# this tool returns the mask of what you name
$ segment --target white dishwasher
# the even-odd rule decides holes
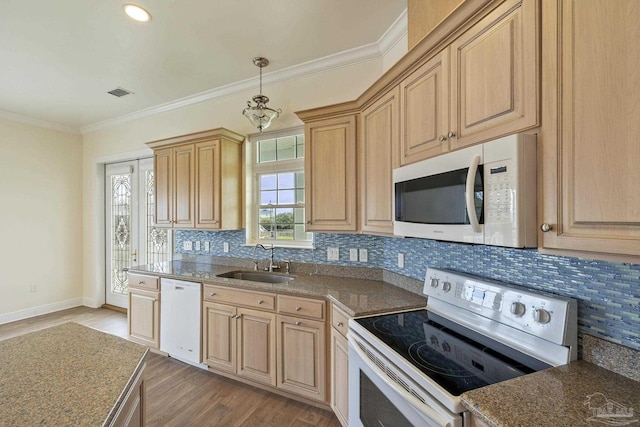
[[[200,309],[201,301],[201,283],[190,282],[163,278],[161,282],[160,339],[160,350],[181,361],[200,367],[201,355],[200,337],[201,323]]]

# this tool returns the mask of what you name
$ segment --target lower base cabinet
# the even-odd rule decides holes
[[[112,427],[142,427],[146,425],[145,389],[145,373],[146,363],[140,371],[133,384],[127,393],[113,420],[109,425]]]
[[[160,293],[156,291],[151,291],[132,288],[130,286],[128,296],[129,300],[128,311],[128,335],[131,340],[150,347],[154,349],[159,349],[160,335],[160,320],[159,316],[160,306]]]
[[[326,338],[325,323],[321,321],[278,315],[278,332],[277,336],[278,352],[277,356],[279,363],[277,387],[314,400],[326,401],[326,371],[325,342]]]
[[[275,349],[276,337],[276,314],[204,301],[203,306],[203,361],[212,368],[235,374],[254,381],[274,386],[276,385],[276,353]]]
[[[331,335],[331,407],[341,424],[346,427],[348,424],[348,379],[349,374],[348,369],[348,341],[337,330],[332,328]]]

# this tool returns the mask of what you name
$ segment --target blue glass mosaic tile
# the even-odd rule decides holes
[[[640,350],[640,265],[608,262],[541,254],[536,249],[517,249],[443,242],[423,239],[384,237],[354,234],[315,233],[314,250],[281,248],[276,248],[276,259],[289,259],[295,262],[313,262],[336,265],[380,268],[423,281],[427,267],[444,268],[476,275],[571,297],[578,299],[578,317],[579,331],[625,345]],[[252,246],[245,246],[245,230],[216,232],[188,230],[175,232],[175,243],[176,253],[249,258],[266,258],[267,254],[254,253]],[[368,263],[349,262],[350,248],[366,248],[368,252]],[[183,251],[181,243],[186,240],[202,242],[200,251]],[[340,247],[340,261],[327,261],[326,253],[327,247]],[[397,267],[397,255],[403,252],[405,259],[405,268]],[[228,242],[231,250],[227,253],[223,253],[223,242]],[[210,253],[203,250],[205,240],[211,243]]]

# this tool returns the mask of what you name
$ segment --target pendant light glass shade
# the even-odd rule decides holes
[[[254,106],[251,101],[247,101],[247,106],[242,113],[260,131],[260,133],[271,125],[272,121],[278,118],[281,112],[280,108],[276,110],[268,107],[269,98],[262,94],[262,68],[267,66],[270,62],[265,58],[257,57],[253,59],[253,63],[260,68],[260,94],[253,97],[252,99],[255,104]]]

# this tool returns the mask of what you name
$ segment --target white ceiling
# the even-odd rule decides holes
[[[251,63],[254,56],[265,56],[272,62],[264,71],[268,73],[376,42],[405,10],[407,0],[44,0],[0,0],[0,110],[72,129],[77,129],[258,76],[258,68]],[[137,3],[153,15],[150,23],[138,23],[127,17],[122,10],[122,3]],[[106,92],[118,86],[131,91],[135,94],[117,98]]]

